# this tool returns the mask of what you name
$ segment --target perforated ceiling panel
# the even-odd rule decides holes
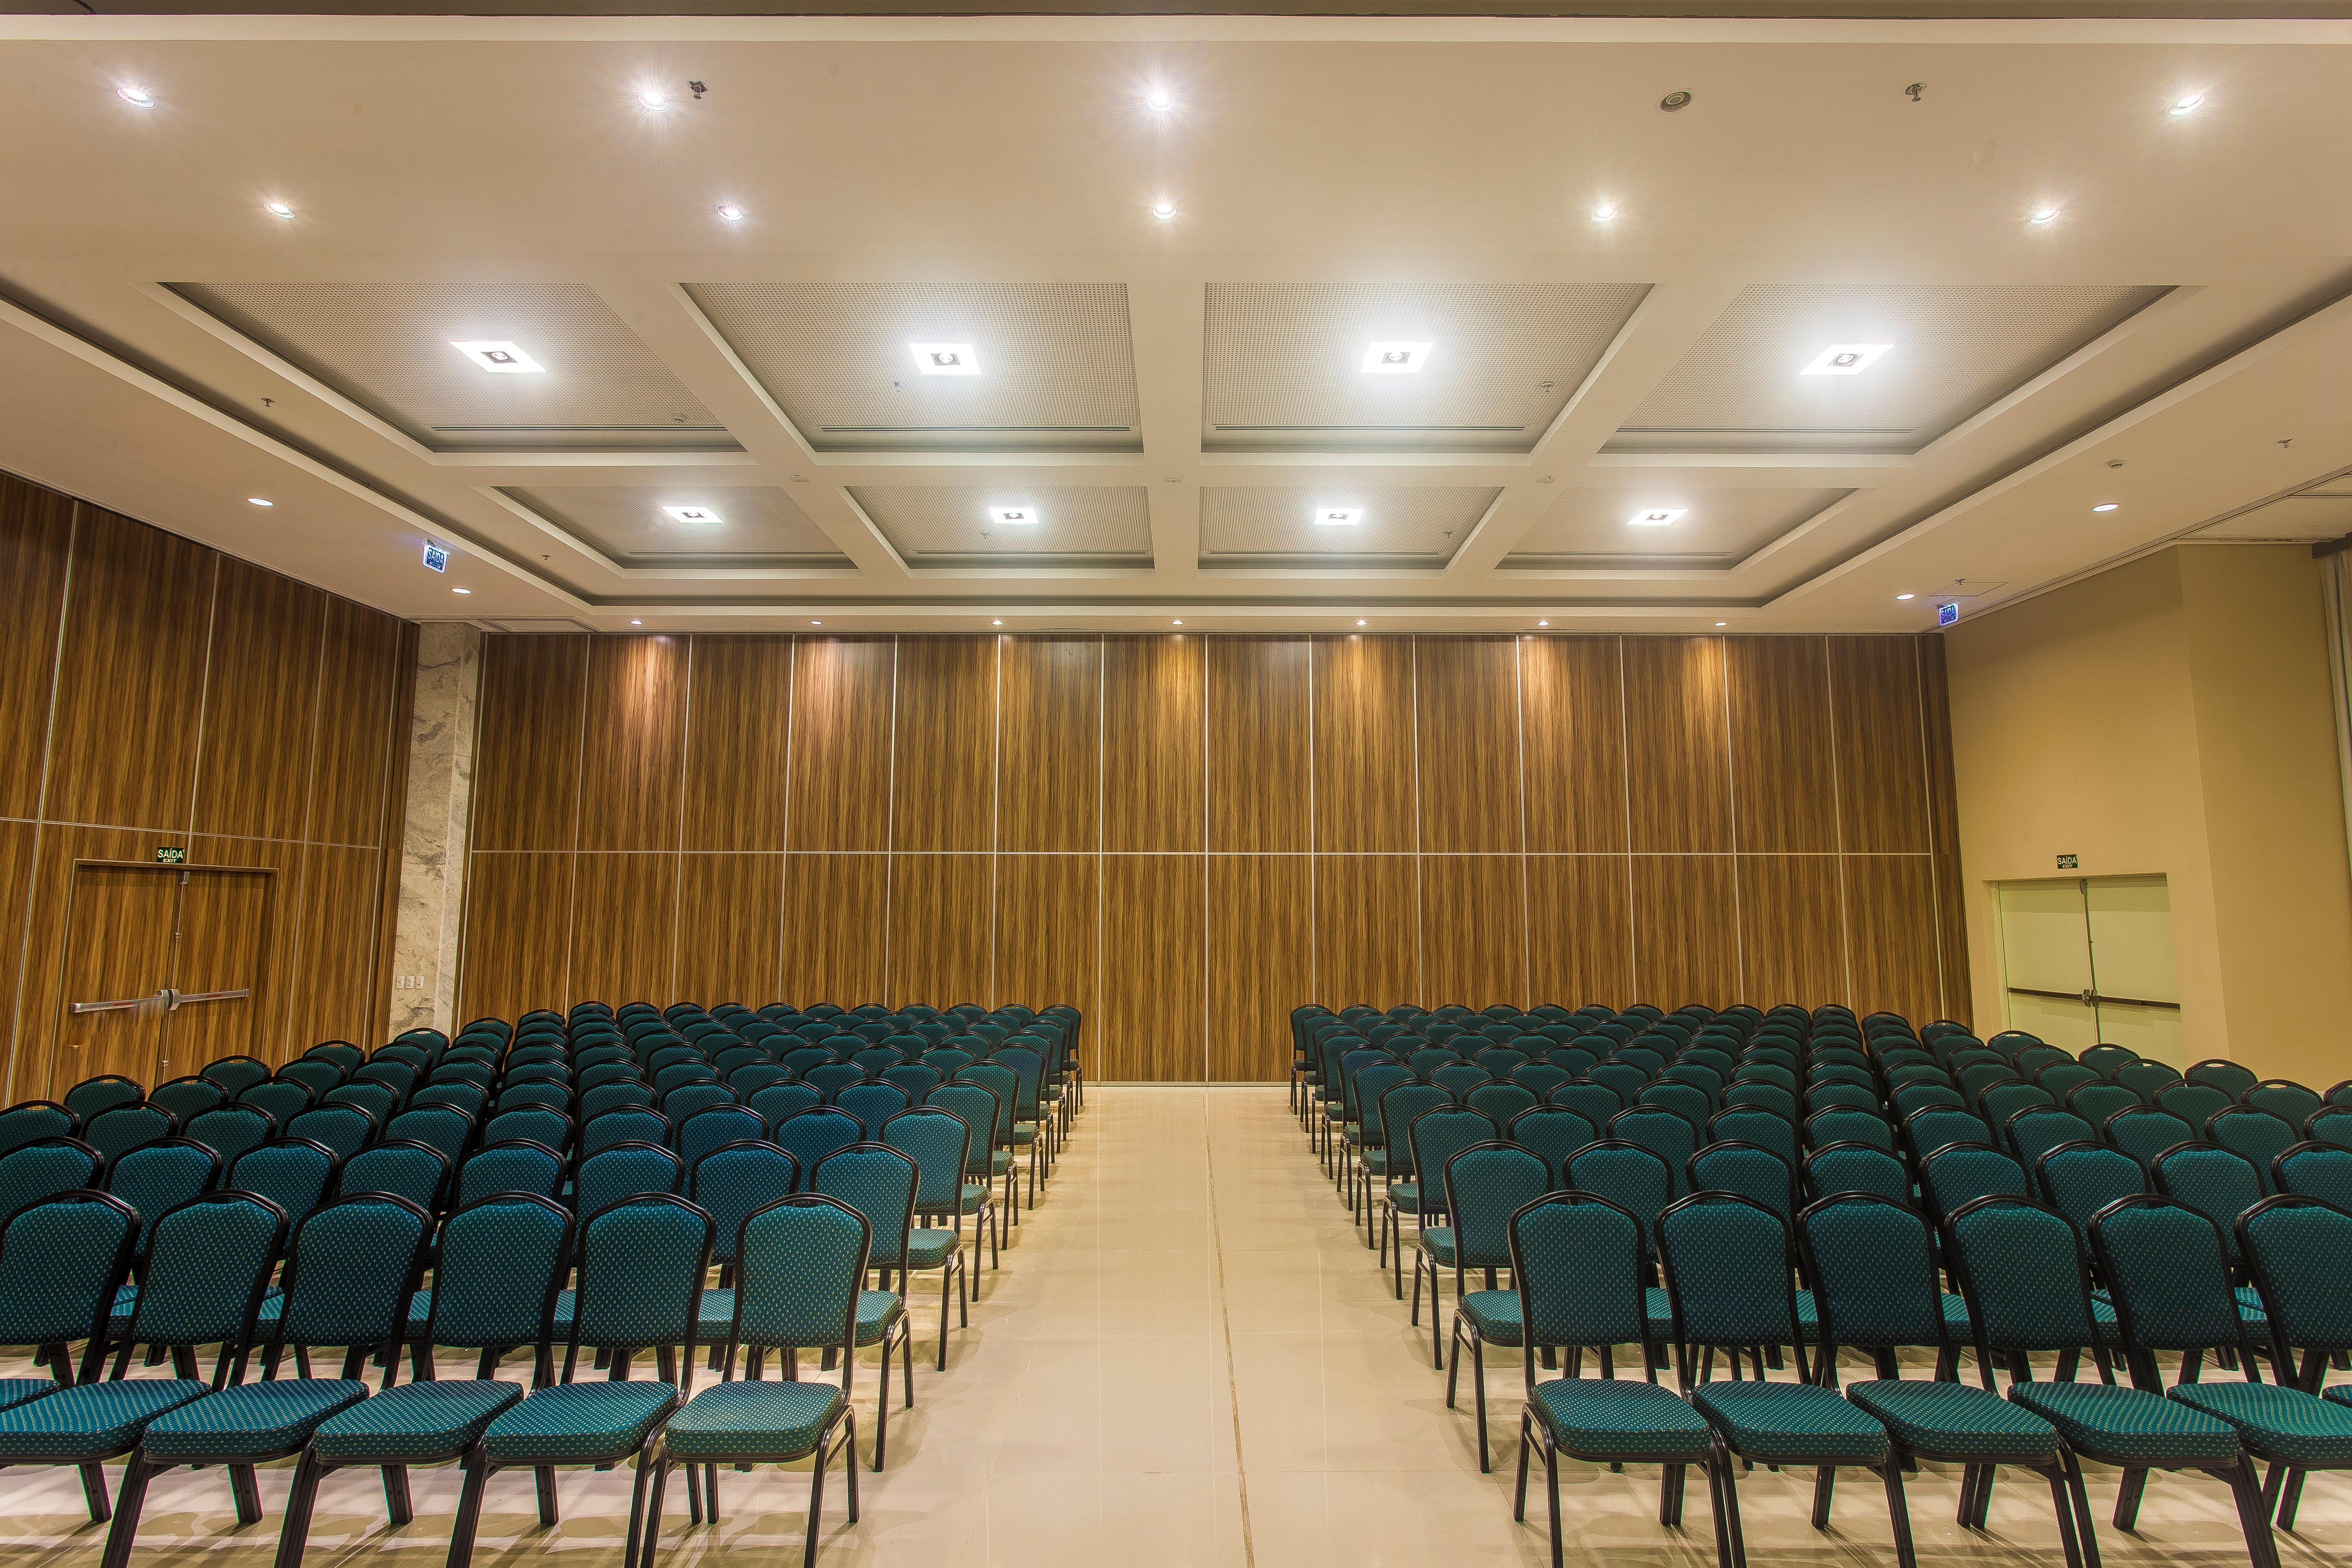
[[[1640,405],[1609,445],[1608,450],[1662,450],[1915,452],[2168,292],[2165,287],[1807,284],[1748,287]],[[1837,345],[1884,345],[1884,353],[1856,374],[1804,374],[1823,352]]]
[[[191,302],[429,447],[511,449],[734,448],[730,435],[602,300],[585,287],[485,284],[434,285],[178,284],[166,285]],[[544,368],[536,374],[493,374],[452,345],[463,342],[509,342]]]
[[[1532,447],[1603,353],[1647,290],[1637,285],[1486,285],[1466,286],[1210,284],[1206,291],[1203,440],[1209,450],[1405,450],[1527,451]],[[1367,373],[1366,354],[1374,343],[1428,346],[1420,370],[1410,374]]]
[[[825,450],[1140,449],[1139,416],[1124,284],[956,285],[688,284],[692,299],[813,447]],[[926,374],[919,370],[913,344],[961,346],[977,374]]]
[[[1671,483],[1640,488],[1574,489],[1566,489],[1500,563],[1505,567],[1644,565],[1726,566],[1735,563],[1852,492],[1833,489],[1691,489]],[[1663,510],[1681,513],[1664,526],[1637,523],[1632,520]]]
[[[511,499],[624,563],[685,563],[841,565],[847,561],[784,490],[765,487],[677,487],[666,489],[581,486],[506,489]],[[665,507],[679,508],[685,517],[671,516]]]
[[[1434,565],[1449,558],[1501,492],[1492,488],[1355,488],[1342,486],[1321,489],[1282,487],[1210,487],[1202,491],[1202,565],[1265,566],[1294,563],[1376,565]],[[1318,521],[1338,508],[1361,513],[1352,523],[1335,525]]]
[[[1150,560],[1151,542],[1147,492],[1140,487],[1037,487],[1009,484],[1000,488],[946,486],[853,487],[849,494],[900,554],[911,563],[934,565],[1001,562],[1009,557],[1037,564],[1146,563]],[[1035,521],[1009,523],[992,515],[997,509],[1019,510]]]

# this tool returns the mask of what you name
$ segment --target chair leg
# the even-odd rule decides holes
[[[843,1414],[845,1435],[841,1444],[841,1451],[845,1456],[845,1477],[846,1495],[846,1521],[853,1525],[859,1521],[859,1485],[858,1468],[855,1452],[856,1426],[854,1409],[845,1405]]]
[[[2145,1486],[2147,1472],[2144,1468],[2126,1468],[2120,1480],[2113,1521],[2114,1529],[2126,1531],[2133,1531]]]
[[[289,1491],[274,1568],[299,1568],[306,1545],[321,1468],[314,1454],[306,1448],[297,1465]]]
[[[887,1413],[889,1405],[888,1389],[890,1364],[890,1346],[886,1334],[882,1347],[877,1406],[877,1440],[872,1468],[877,1473],[884,1468],[887,1441]],[[845,1383],[847,1374],[845,1367]]]
[[[1728,1542],[1731,1554],[1731,1568],[1746,1568],[1745,1547],[1737,1493],[1737,1473],[1730,1462],[1727,1449],[1718,1447],[1717,1464],[1719,1485],[1720,1515]]]
[[[821,1443],[812,1470],[811,1487],[807,1512],[804,1568],[815,1568],[821,1528],[821,1516],[826,1461],[826,1453]],[[849,1468],[854,1474],[856,1467],[854,1454]]]
[[[2226,1476],[2232,1489],[2253,1568],[2278,1568],[2275,1545],[2270,1532],[2268,1512],[2250,1462],[2242,1457]]]
[[[1891,1453],[1881,1471],[1885,1485],[1896,1552],[1897,1568],[1916,1568],[1916,1556],[1898,1456]]]
[[[1682,1523],[1686,1467],[1677,1464],[1664,1467],[1661,1481],[1659,1521],[1663,1526],[1675,1527]]]
[[[382,1468],[382,1479],[385,1496],[388,1522],[394,1527],[406,1525],[414,1520],[413,1504],[406,1466],[388,1466]]]
[[[653,1474],[649,1482],[644,1479],[644,1466],[640,1469],[640,1487],[645,1492],[642,1534],[635,1544],[635,1559],[634,1563],[625,1562],[624,1568],[650,1568],[658,1545],[662,1510],[669,1463],[666,1456],[650,1466]]]
[[[106,1523],[111,1516],[112,1509],[107,1494],[106,1482],[102,1466],[95,1462],[84,1464],[79,1467],[86,1504],[93,1522]]]
[[[1514,1508],[1514,1522],[1524,1522],[1527,1487],[1528,1477],[1533,1420],[1532,1412],[1523,1406],[1519,1436]]]
[[[2055,1465],[2043,1471],[2051,1486],[2055,1517],[2067,1568],[2084,1568],[2072,1500],[2063,1469]]]
[[[1836,1472],[1835,1466],[1818,1466],[1811,1513],[1812,1527],[1818,1531],[1825,1531],[1830,1521]]]
[[[124,1476],[114,1504],[111,1523],[102,1553],[100,1568],[125,1568],[142,1516],[144,1497],[152,1476],[160,1472],[162,1467],[148,1467],[135,1451],[126,1461]]]
[[[1719,1452],[1713,1455],[1703,1464],[1707,1482],[1717,1551],[1717,1568],[1735,1568],[1738,1557],[1731,1533],[1731,1521],[1726,1506],[1724,1493],[1726,1466]]]
[[[447,1568],[469,1568],[489,1466],[478,1447],[467,1454],[462,1463],[464,1481],[453,1527]]]
[[[2072,1500],[2085,1568],[2100,1568],[2100,1560],[2091,1507],[2078,1459],[2071,1448],[2062,1448],[2062,1459]]]
[[[1553,1568],[1562,1568],[1562,1533],[1557,1448],[1547,1443],[1544,1452],[1549,1537]]]
[[[1474,1400],[1477,1428],[1480,1468],[1481,1473],[1489,1473],[1491,1469],[1487,1427],[1486,1393],[1484,1379],[1483,1356],[1483,1342],[1474,1328],[1469,1336],[1473,1360]]]
[[[940,1331],[937,1360],[935,1370],[943,1373],[946,1367],[950,1301],[950,1276],[954,1272],[951,1257],[950,1266],[942,1268]]]
[[[233,1464],[228,1467],[233,1503],[239,1524],[257,1523],[262,1514],[254,1467],[248,1464]]]
[[[2290,1468],[2278,1490],[2276,1519],[2278,1529],[2293,1531],[2305,1473],[2300,1468]],[[2276,1467],[2273,1476],[2276,1479]]]

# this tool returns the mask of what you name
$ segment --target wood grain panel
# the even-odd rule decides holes
[[[891,846],[899,850],[987,850],[993,847],[999,663],[996,637],[905,637],[898,643]]]
[[[783,849],[791,726],[793,638],[771,636],[697,636],[692,646],[683,843],[687,849],[762,851]]]
[[[0,473],[0,816],[32,817],[37,807],[46,747],[60,617],[63,613],[75,502],[57,493]],[[0,984],[14,989],[14,976]]]
[[[888,940],[889,954],[884,1001],[891,1006],[923,1001],[943,1008],[967,1000],[986,1005],[990,994],[993,856],[959,855],[894,855],[890,869]]]
[[[711,1005],[729,999],[756,1007],[782,995],[780,974],[784,857],[780,854],[688,854],[681,857],[677,994]],[[698,638],[698,662],[703,643]]]
[[[798,850],[883,850],[889,845],[894,639],[798,637],[794,644],[791,727],[787,847]]]
[[[1837,637],[1827,639],[1834,704],[1842,846],[1848,852],[1923,853],[1929,849],[1929,784],[1922,721],[1921,654],[1927,646],[1941,647],[1937,639],[1906,637]]]
[[[286,969],[288,1054],[296,1057],[319,1042],[339,1038],[369,1048],[381,1032],[381,1017],[371,1017],[378,946],[373,930],[350,914],[374,904],[383,859],[374,848],[310,845],[302,850],[292,919],[281,925],[289,951]]]
[[[678,843],[690,643],[685,637],[598,637],[591,641],[581,771],[580,850],[652,850],[675,848]]]
[[[382,843],[376,847],[379,868],[378,889],[373,910],[375,926],[374,983],[368,1013],[369,1020],[388,1022],[392,1015],[392,996],[395,980],[397,928],[404,857],[404,821],[417,667],[421,640],[420,628],[414,623],[399,622],[394,642],[391,721],[386,739],[388,761],[383,777]]]
[[[860,855],[793,855],[787,858],[782,920],[782,999],[803,1006],[825,1000],[845,1008],[882,999],[885,979],[888,857]]]
[[[1312,847],[1310,643],[1307,637],[1219,637],[1202,639],[1205,665],[1209,847],[1236,852],[1304,852]]]
[[[51,744],[50,780],[46,815],[55,821],[185,829],[200,719],[216,557],[198,545],[91,507],[83,507],[75,537],[72,592],[66,616]]]
[[[116,829],[49,825],[43,826],[35,845],[18,1005],[18,1047],[12,1068],[15,1098],[50,1097],[89,1074],[53,1063],[68,999],[65,990],[70,909],[76,860],[150,861],[159,836],[148,829]]]
[[[1309,917],[1310,860],[1301,856],[1217,856],[1208,858],[1208,1078],[1214,1082],[1286,1080],[1292,1052],[1289,1014],[1313,994],[1313,941]]]
[[[583,700],[590,639],[584,636],[495,635],[483,639],[472,844],[477,850],[570,850],[576,842],[582,748]],[[549,984],[562,985],[560,974]]]
[[[1314,805],[1315,847],[1318,853],[1412,851],[1416,847],[1412,638],[1397,637],[1345,636],[1316,637],[1313,648]]]
[[[1420,777],[1420,846],[1423,853],[1516,853],[1521,849],[1521,761],[1516,639],[1512,637],[1423,637],[1415,639],[1417,753]]]
[[[1424,1003],[1418,965],[1418,878],[1413,857],[1317,857],[1313,861],[1314,932],[1316,976],[1314,999],[1336,1009],[1359,1003],[1382,1008],[1404,1003]]]
[[[1932,856],[1941,1006],[1938,1016],[1973,1026],[1973,994],[1966,931],[1966,900],[1984,894],[1971,891],[1957,857]]]
[[[1204,860],[1192,856],[1117,856],[1103,858],[1101,1027],[1097,1035],[1102,1079],[1112,1081],[1202,1081],[1207,1074],[1205,1043]]]
[[[1712,637],[1628,637],[1623,642],[1632,847],[1638,853],[1686,853],[1731,850],[1723,639]]]
[[[575,856],[567,853],[478,853],[470,859],[462,952],[459,1014],[462,1020],[488,1016],[511,1020],[534,1006],[562,1010],[569,1006],[565,978]]]
[[[35,862],[37,826],[28,822],[0,820],[0,1048],[7,1053],[6,1077],[0,1080],[0,1089],[11,1103],[22,1096],[16,1092],[20,956],[24,951],[27,935],[26,921],[27,900]]]
[[[1848,1004],[1862,1015],[1883,1009],[1900,1013],[1916,1026],[1945,1015],[1939,988],[1936,891],[1931,860],[1927,857],[1853,856],[1843,859],[1847,925],[1846,958],[1852,981]]]
[[[1636,856],[1633,860],[1633,910],[1636,998],[1669,1009],[1693,1001],[1717,1007],[1743,999],[1735,904],[1736,887],[1732,858],[1727,856]]]
[[[1844,998],[1847,993],[1844,925],[1837,856],[1742,856],[1737,863],[1743,980],[1740,995],[1798,1003],[1809,1007]]]
[[[409,637],[399,619],[331,595],[326,599],[320,666],[319,713],[306,837],[316,842],[355,845],[383,845],[388,816],[396,822],[405,796],[387,790],[388,775],[396,771],[404,778],[409,712],[400,698],[404,670],[414,665],[413,648],[404,659],[403,646]]]
[[[1521,858],[1515,856],[1423,857],[1421,867],[1421,962],[1423,988],[1434,1005],[1458,1000],[1475,1009],[1503,1001],[1524,1007],[1529,1004],[1526,942],[1528,925]]]
[[[231,557],[220,557],[213,622],[210,667],[198,757],[194,816],[195,831],[288,839],[304,837],[318,716],[325,594]]]
[[[1630,910],[1630,860],[1622,856],[1530,856],[1527,862],[1530,987],[1533,1001],[1549,1001],[1572,1009],[1592,1002],[1619,1006],[1633,1000],[1633,937]]]
[[[1520,639],[1520,678],[1524,752],[1527,849],[1531,853],[1622,853],[1627,847],[1624,696],[1620,639],[1615,637],[1529,637]]]
[[[1097,636],[1013,637],[1000,638],[1002,712],[996,804],[996,847],[1004,851],[1090,851],[1099,847],[1105,717],[1101,701],[1104,648]]]
[[[1924,635],[1916,642],[1920,700],[1925,731],[1923,748],[1929,829],[1927,847],[1937,855],[1957,858],[1959,853],[1953,753],[1948,714],[1948,687],[1943,634]]]
[[[575,856],[567,996],[579,1000],[603,1000],[616,1006],[626,1001],[646,1001],[660,1006],[678,998],[673,994],[677,929],[678,856],[655,853],[584,853]]]
[[[1831,717],[1827,657],[1822,638],[1811,637],[1757,637],[1728,639],[1726,646],[1735,841],[1742,852],[1834,853],[1838,844],[1837,759]]]
[[[1099,862],[1093,855],[1000,856],[996,867],[995,913],[994,1004],[1019,1004],[1039,1009],[1060,1003],[1076,1006],[1085,1016],[1080,1034],[1090,1053],[1097,1037],[1094,1010],[1097,972]],[[1097,1077],[1095,1062],[1088,1061],[1087,1072]]]
[[[289,1058],[293,996],[291,982],[299,940],[293,924],[299,900],[304,846],[282,840],[199,835],[188,837],[189,866],[264,870],[272,873],[267,883],[192,879],[181,914],[181,975],[168,983],[181,990],[253,988],[256,994],[220,1023],[166,1030],[166,1051],[184,1061],[190,1043],[219,1042],[215,1056],[247,1050],[274,1065]],[[208,919],[228,929],[198,932]]]
[[[1109,637],[1103,639],[1104,847],[1110,851],[1198,852],[1203,846],[1204,639],[1187,636]]]

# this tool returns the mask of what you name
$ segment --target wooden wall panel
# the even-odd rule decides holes
[[[1732,850],[1723,639],[1713,637],[1635,637],[1623,639],[1631,845],[1636,853],[1697,853]]]
[[[194,831],[291,840],[303,837],[318,718],[325,594],[241,561],[225,558],[219,563],[211,636],[212,659],[205,702],[196,773]]]
[[[1097,975],[1100,861],[1092,855],[1022,855],[997,858],[993,1004],[1015,1003],[1036,1008],[1064,1003],[1077,1007],[1085,1016],[1081,1035],[1091,1053],[1101,1038],[1094,1008]],[[1088,1060],[1088,1076],[1099,1076],[1096,1060]]]
[[[383,858],[375,848],[331,845],[304,846],[288,938],[290,948],[287,1048],[292,1057],[324,1040],[340,1039],[371,1049],[382,1029],[382,1019],[372,1016],[373,971],[379,953],[374,933],[365,923],[348,919],[348,911],[371,906],[383,874]]]
[[[1523,847],[1521,826],[1522,779],[1517,638],[1426,637],[1415,638],[1417,752],[1420,779],[1420,849],[1424,853],[1518,853]]]
[[[1307,637],[1221,637],[1202,639],[1206,685],[1208,846],[1213,850],[1240,852],[1305,852],[1312,847],[1311,806],[1314,795],[1309,668],[1311,645]]]
[[[1517,856],[1435,856],[1421,859],[1421,964],[1423,989],[1435,1005],[1456,1000],[1475,1009],[1499,1002],[1529,1005],[1526,946],[1528,923],[1522,858]]]
[[[787,857],[783,900],[781,999],[804,1005],[828,999],[845,1008],[881,999],[885,986],[888,858],[881,855],[794,855]]]
[[[1925,853],[1931,848],[1926,725],[1923,721],[1920,654],[1931,645],[1940,652],[1940,641],[1906,637],[1839,637],[1827,639],[1834,707],[1843,847],[1848,852]]]
[[[1101,768],[1105,726],[1101,697],[1105,647],[1098,637],[1010,637],[998,639],[1002,660],[1001,759],[996,796],[996,848],[1005,852],[1094,850],[1099,847],[1103,792]]]
[[[1742,853],[1834,853],[1839,847],[1837,773],[1824,639],[1812,637],[1759,637],[1730,639],[1726,644],[1735,843]]]
[[[1693,1000],[1717,1008],[1742,999],[1733,858],[1711,856],[1636,856],[1633,860],[1634,958],[1636,999],[1675,998],[1659,1005],[1672,1007]]]
[[[1103,637],[1102,718],[1104,735],[1101,783],[1104,805],[1101,847],[1111,852],[1198,852],[1203,847],[1204,639],[1185,636]]]
[[[1317,1000],[1335,1008],[1360,1002],[1382,1008],[1405,1003],[1427,1005],[1419,972],[1417,931],[1418,869],[1413,857],[1316,857],[1313,862],[1314,934]]]
[[[891,757],[895,638],[832,638],[805,637],[795,639],[792,694],[787,847],[794,850],[885,850],[890,844]]]
[[[686,854],[680,857],[677,995],[709,1005],[730,999],[755,1007],[782,996],[781,956],[784,857],[780,854]]]
[[[1527,862],[1530,987],[1533,998],[1574,1007],[1592,1001],[1620,1006],[1634,999],[1630,860],[1623,856],[1530,856]]]
[[[1520,643],[1521,710],[1524,738],[1526,847],[1529,853],[1623,853],[1627,845],[1624,689],[1619,637],[1527,637]]]
[[[527,635],[488,637],[483,647],[471,843],[477,851],[570,850],[576,845],[583,714],[589,638],[583,636]]]
[[[388,787],[390,773],[404,773],[410,716],[401,697],[403,663],[414,664],[413,650],[404,656],[402,621],[338,597],[327,599],[322,632],[318,722],[306,836],[321,844],[383,845],[387,826],[402,809],[404,794],[395,798]]]
[[[1314,847],[1318,853],[1411,852],[1417,848],[1413,648],[1411,637],[1355,636],[1317,637],[1313,644]]]
[[[0,474],[0,817],[32,817],[38,808],[60,620],[63,612],[76,506],[67,496]],[[0,984],[14,988],[13,975]]]
[[[890,845],[896,850],[988,851],[994,847],[999,639],[993,637],[908,637],[899,638]]]
[[[772,851],[783,849],[793,689],[793,638],[780,637],[698,636],[692,639],[682,846],[688,850]]]
[[[1934,927],[1919,919],[1920,910],[1933,910],[1937,900],[1930,858],[1904,856],[1851,856],[1843,859],[1846,916],[1846,960],[1851,978],[1851,994],[1845,999],[1860,1015],[1884,1009],[1900,1013],[1917,1026],[1945,1014],[1939,989],[1939,960]]]
[[[564,1010],[570,1004],[566,978],[575,856],[565,853],[477,854],[470,863],[461,961],[461,1000],[457,1010],[464,1020],[485,1016],[511,1019],[535,1006]]]
[[[887,970],[883,1001],[893,1007],[916,1001],[944,1007],[965,1000],[988,1005],[991,989],[991,941],[994,856],[956,854],[893,856],[890,869]]]
[[[24,921],[35,868],[37,826],[31,822],[0,819],[0,930],[9,940],[0,953],[7,961],[0,963],[0,1041],[12,1038],[19,1002],[20,962],[26,941]],[[0,1089],[10,1103],[28,1094],[17,1092],[13,1076]],[[13,1057],[8,1066],[12,1076],[16,1066]]]
[[[251,1042],[213,1051],[199,1060],[246,1049],[276,1066],[307,1047],[289,1049],[293,977],[299,965],[298,936],[293,924],[299,908],[304,845],[284,840],[195,835],[186,838],[191,866],[248,868],[273,873],[267,886],[216,879],[196,879],[184,899],[178,962],[194,965],[197,974],[180,970],[170,984],[180,989],[226,989],[240,983],[228,976],[247,973],[259,980],[250,1003]],[[220,932],[216,917],[251,908],[259,905],[258,969],[249,967],[254,945],[250,938]],[[184,1032],[173,1031],[166,1038],[195,1043],[246,1039],[246,1027],[207,1026]],[[184,1046],[173,1045],[173,1055],[180,1055]],[[209,973],[217,965],[226,973]]]
[[[1276,1080],[1287,1078],[1292,1052],[1289,1014],[1313,994],[1314,953],[1310,918],[1310,860],[1304,856],[1214,856],[1208,858],[1208,1079],[1218,1082]]]
[[[1933,852],[1942,1016],[1967,1024],[1973,1019],[1973,998],[1965,927],[1967,889],[1960,863],[1945,647],[1941,633],[1919,638],[1916,650],[1924,727],[1924,747],[1929,826],[1927,839]]]
[[[1958,858],[1939,854],[1929,858],[1935,887],[1935,916],[1941,1006],[1937,1016],[1973,1026],[1973,999],[1965,924],[1966,886]],[[1907,914],[1914,922],[1919,918],[1915,909]]]
[[[1738,858],[1738,902],[1742,963],[1739,994],[1795,1002],[1809,1007],[1844,998],[1847,993],[1843,910],[1838,856],[1757,856]]]
[[[1191,856],[1121,856],[1103,858],[1101,1021],[1097,1037],[1102,1079],[1109,1081],[1202,1081],[1207,1075],[1205,1039],[1204,861]]]
[[[573,1000],[603,1000],[616,1006],[623,1001],[646,1000],[663,1006],[673,999],[675,957],[678,942],[677,900],[680,858],[672,853],[580,853],[575,859],[567,995]]]
[[[587,662],[578,848],[583,851],[675,849],[678,845],[690,643],[684,636],[593,637]]]

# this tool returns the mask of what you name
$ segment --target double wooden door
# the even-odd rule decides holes
[[[79,1081],[100,1074],[121,1074],[150,1087],[232,1054],[269,1056],[263,1032],[275,875],[265,869],[85,861],[74,864],[62,988],[47,1092],[54,1099]]]

